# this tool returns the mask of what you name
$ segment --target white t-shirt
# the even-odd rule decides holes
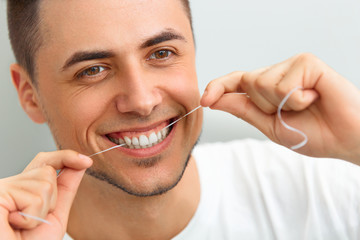
[[[234,239],[258,240],[277,239],[275,240],[317,239],[331,240],[360,239],[360,167],[341,160],[308,158],[268,141],[264,142],[253,140],[242,140],[226,143],[204,144],[196,147],[193,153],[199,168],[201,191],[201,197],[199,206],[193,218],[185,229],[172,240],[211,240]],[[65,235],[65,240],[72,239]]]

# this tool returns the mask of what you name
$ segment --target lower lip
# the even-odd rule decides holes
[[[159,154],[165,150],[170,144],[175,134],[175,129],[176,131],[177,124],[174,124],[169,134],[162,142],[157,144],[154,146],[147,148],[133,149],[122,147],[120,147],[113,150],[116,151],[114,150],[120,151],[126,154],[127,155],[138,158],[147,158],[155,156]],[[106,136],[104,136],[106,140],[112,144],[113,146],[117,146],[115,144],[109,140]]]

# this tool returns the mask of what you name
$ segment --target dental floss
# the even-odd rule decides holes
[[[127,145],[125,143],[123,144],[117,145],[104,150],[90,155],[87,157],[91,157],[90,158],[96,155],[109,151],[113,149],[118,148],[122,146]]]
[[[202,107],[200,104],[199,106],[189,112],[180,118],[168,125],[161,130],[163,130],[171,126],[176,123],[190,114],[194,112]]]
[[[22,212],[18,212],[19,214],[25,217],[29,218],[45,223],[49,225],[51,225],[51,222],[48,221],[39,217],[33,216]]]
[[[284,122],[281,115],[281,111],[283,107],[292,94],[296,91],[303,88],[298,86],[290,91],[281,102],[278,107],[277,112],[277,114],[281,124],[287,129],[289,130],[297,133],[304,137],[304,140],[300,143],[291,147],[292,151],[300,148],[304,146],[308,142],[308,138],[306,134],[299,130],[290,126]],[[199,106],[195,108],[186,114],[175,121],[164,127],[162,130],[168,128],[184,118],[202,107],[200,104]],[[117,145],[99,152],[93,154],[88,156],[88,157],[92,157],[99,154],[121,147],[126,145],[125,143],[123,144]],[[229,94],[241,94],[243,95],[247,93],[226,93]]]
[[[308,138],[306,134],[299,130],[290,126],[284,122],[281,115],[281,111],[283,107],[292,94],[296,91],[303,88],[298,86],[290,91],[281,102],[278,107],[277,112],[277,114],[281,124],[287,129],[289,130],[297,133],[304,137],[304,140],[300,143],[291,147],[292,151],[300,148],[307,144],[308,140]],[[48,221],[44,219],[21,212],[17,212],[21,215],[50,225],[52,224]],[[175,121],[163,128],[164,129],[165,129],[171,126],[184,118],[202,107],[201,105],[200,105]],[[123,146],[126,145],[125,143],[123,144],[117,145],[109,148],[102,151],[97,152],[88,156],[88,157],[92,157],[96,155],[101,154],[106,152]],[[63,168],[58,174],[57,178],[58,177],[63,173]],[[245,93],[234,93],[237,94],[247,94]]]
[[[306,145],[308,141],[308,139],[307,135],[303,132],[295,128],[290,126],[284,122],[281,115],[281,111],[283,107],[287,101],[294,92],[303,88],[299,86],[297,87],[296,87],[289,92],[281,102],[278,107],[277,114],[281,124],[287,129],[291,131],[295,132],[303,136],[304,140],[298,144],[291,147],[292,150],[296,150]]]

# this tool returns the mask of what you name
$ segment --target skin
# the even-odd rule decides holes
[[[291,89],[300,86],[305,88],[294,93],[284,107],[283,119],[289,124],[304,131],[309,136],[309,144],[297,151],[303,154],[320,157],[336,157],[358,164],[360,139],[360,97],[359,90],[312,54],[297,55],[281,63],[251,72],[235,72],[210,82],[201,100],[197,89],[194,46],[190,25],[182,6],[176,1],[109,0],[105,6],[97,0],[60,1],[54,0],[41,5],[42,29],[48,39],[37,55],[38,71],[38,87],[33,86],[25,71],[16,64],[11,67],[13,81],[24,109],[31,119],[39,123],[48,122],[59,148],[74,149],[39,154],[20,175],[0,180],[0,232],[6,235],[6,239],[61,239],[68,225],[68,233],[77,239],[170,239],[184,229],[196,211],[200,195],[199,180],[195,162],[192,156],[181,180],[174,188],[164,194],[150,197],[138,197],[128,194],[106,182],[87,175],[82,178],[85,169],[90,167],[94,171],[102,171],[134,192],[148,193],[175,182],[184,167],[188,155],[200,132],[202,117],[201,111],[195,112],[176,126],[170,145],[157,154],[159,160],[145,168],[138,163],[151,160],[153,156],[134,157],[120,150],[114,150],[90,159],[77,153],[90,154],[109,147],[109,142],[104,140],[103,133],[149,126],[174,116],[180,116],[197,106],[200,100],[203,106],[229,112],[255,126],[272,140],[287,147],[299,142],[302,138],[280,127],[275,113],[280,102]],[[114,53],[111,57],[83,62],[62,70],[69,57],[75,52],[94,50],[110,50]],[[147,48],[139,48],[146,39],[170,28],[186,40],[173,39]],[[179,55],[157,61],[149,58],[157,49],[176,49]],[[96,77],[76,78],[77,73],[95,64],[105,67]],[[21,211],[50,220],[52,226],[19,216],[15,211]],[[64,173],[57,179],[55,169],[65,168]],[[232,94],[245,91],[248,96]]]
[[[171,118],[179,117],[199,105],[200,100],[195,69],[195,48],[190,23],[180,1],[109,1],[105,6],[99,7],[100,0],[84,1],[46,1],[41,5],[42,31],[46,39],[37,56],[38,74],[36,88],[25,75],[14,76],[21,71],[17,66],[13,66],[13,75],[24,109],[35,122],[47,122],[60,149],[71,149],[89,155],[112,146],[103,134],[107,133],[145,128],[159,122],[163,122]],[[187,224],[195,212],[200,196],[199,182],[195,163],[191,156],[188,166],[179,184],[168,193],[158,196],[143,198],[134,197],[107,183],[86,175],[81,183],[70,218],[69,233],[77,239],[114,239],[122,235],[124,239],[166,239],[179,233]],[[92,171],[105,173],[117,183],[126,187],[129,191],[146,194],[155,191],[159,188],[168,188],[177,182],[181,175],[192,148],[200,134],[203,113],[199,111],[175,125],[173,138],[167,147],[154,155],[135,157],[117,149],[95,157]],[[104,51],[112,53],[110,57],[80,62],[64,68],[74,54],[80,51]],[[150,46],[142,46],[149,40],[164,32],[171,32],[182,37]],[[101,66],[101,71],[90,76],[78,75],[83,71],[93,66]],[[109,213],[107,220],[114,224],[105,227],[98,224],[98,217],[105,212]],[[167,57],[152,59],[152,55],[160,50],[168,50],[172,53]],[[143,162],[151,161],[154,157],[158,160],[149,167],[138,166]],[[89,201],[88,195],[96,196]],[[87,9],[79,14],[78,9]],[[78,225],[78,221],[86,221]],[[158,231],[160,225],[163,232]]]

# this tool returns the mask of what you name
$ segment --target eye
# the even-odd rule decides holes
[[[173,52],[169,50],[160,50],[155,52],[150,55],[149,60],[153,60],[155,59],[160,60],[167,59],[169,56],[173,54]]]
[[[95,76],[100,73],[104,71],[105,69],[104,67],[100,66],[93,66],[91,67],[86,69],[79,74],[78,77],[90,77]]]

